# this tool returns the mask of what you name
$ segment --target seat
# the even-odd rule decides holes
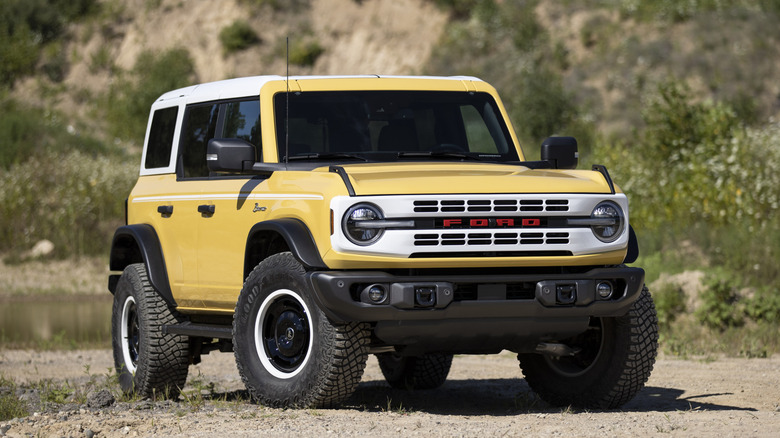
[[[419,151],[419,144],[414,120],[406,119],[400,120],[391,120],[388,125],[384,126],[380,131],[377,147],[379,151],[397,151],[402,152]]]

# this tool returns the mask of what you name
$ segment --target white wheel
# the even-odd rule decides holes
[[[134,375],[137,369],[137,364],[139,353],[139,346],[140,336],[136,303],[132,295],[127,297],[122,308],[120,333],[122,353],[124,360],[124,364],[128,372]]]
[[[255,320],[254,328],[255,338],[255,348],[261,363],[268,373],[280,379],[288,379],[294,377],[304,368],[310,357],[312,346],[312,329],[313,325],[309,308],[298,294],[288,289],[283,289],[271,293],[263,302]]]

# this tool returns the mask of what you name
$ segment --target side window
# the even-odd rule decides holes
[[[178,107],[171,107],[154,111],[148,141],[144,167],[148,169],[155,168],[168,167],[170,160],[176,121],[178,113]]]
[[[219,105],[215,103],[188,107],[185,114],[180,143],[180,158],[179,167],[180,175],[186,178],[207,177],[209,173],[205,160],[207,144],[210,139],[214,138],[216,130]]]
[[[250,101],[230,102],[224,105],[225,116],[224,121],[224,126],[222,132],[222,138],[240,138],[252,144],[259,150],[260,146],[260,115],[259,100],[255,99]]]

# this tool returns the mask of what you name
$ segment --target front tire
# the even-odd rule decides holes
[[[186,381],[189,366],[188,351],[188,340],[186,336],[167,334],[163,332],[163,326],[179,323],[181,318],[175,310],[171,309],[168,305],[150,285],[145,264],[132,264],[126,267],[117,284],[112,311],[112,341],[114,360],[120,386],[125,393],[134,394],[143,398],[177,398]]]
[[[639,298],[625,316],[613,318],[592,318],[589,329],[584,333],[561,342],[579,350],[574,356],[557,357],[537,354],[519,354],[518,359],[527,383],[542,399],[555,406],[570,406],[595,409],[616,409],[631,400],[642,388],[651,374],[657,353],[658,327],[656,312],[648,289],[644,287]]]
[[[386,380],[392,388],[411,390],[427,390],[437,388],[444,384],[451,367],[453,354],[439,354],[435,353],[412,357],[406,357],[391,353],[383,353],[377,355],[379,366]]]
[[[233,332],[234,351],[238,370],[247,389],[254,400],[264,405],[274,407],[330,407],[340,404],[353,393],[362,376],[368,355],[369,333],[367,323],[337,323],[329,320],[313,301],[313,293],[305,277],[305,269],[288,251],[268,257],[251,272],[239,297],[234,317]]]

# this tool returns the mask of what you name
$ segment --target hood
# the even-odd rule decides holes
[[[610,188],[602,174],[596,171],[578,170],[557,170],[547,169],[533,170],[523,166],[485,163],[414,163],[404,162],[402,163],[382,163],[346,164],[342,166],[350,178],[356,195],[436,194],[477,193],[611,193]]]

